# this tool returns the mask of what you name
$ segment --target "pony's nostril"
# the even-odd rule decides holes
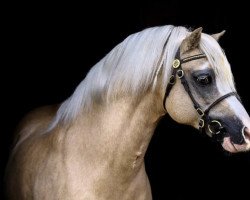
[[[247,127],[243,127],[242,132],[242,136],[243,134],[244,139],[250,141],[250,129]]]

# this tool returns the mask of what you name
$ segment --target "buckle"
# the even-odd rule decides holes
[[[218,121],[216,120],[212,120],[208,125],[208,129],[211,134],[215,134],[216,135],[220,133],[222,128],[222,124]],[[214,127],[211,125],[214,124]],[[215,129],[219,128],[218,129],[218,130]]]
[[[169,84],[171,85],[174,85],[175,83],[175,76],[173,75],[172,74],[169,80]]]
[[[196,110],[201,117],[204,116],[204,112],[201,108],[197,108]]]
[[[178,78],[180,78],[181,79],[184,75],[184,71],[182,70],[178,70],[177,73]]]
[[[203,128],[205,124],[205,121],[202,119],[200,119],[199,122],[199,128]]]
[[[179,67],[180,65],[180,60],[179,59],[175,59],[173,62],[172,66],[174,67],[172,68],[176,68],[175,69]]]

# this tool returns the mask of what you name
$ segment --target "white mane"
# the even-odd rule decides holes
[[[83,110],[90,110],[94,102],[108,102],[113,100],[119,95],[130,95],[137,96],[150,88],[154,89],[158,73],[162,67],[164,81],[162,84],[167,85],[171,71],[171,65],[177,50],[180,45],[182,40],[191,33],[186,28],[182,27],[175,27],[170,25],[168,26],[149,28],[137,33],[131,35],[119,44],[90,70],[86,77],[78,86],[74,92],[73,95],[63,102],[58,111],[56,116],[52,122],[49,129],[55,127],[59,121],[66,122],[75,118],[79,112],[83,112]],[[200,47],[207,56],[210,63],[215,70],[216,74],[226,81],[229,86],[234,90],[234,85],[230,68],[230,66],[223,52],[217,42],[210,36],[206,34],[202,34]],[[165,47],[164,46],[168,37],[170,37]]]

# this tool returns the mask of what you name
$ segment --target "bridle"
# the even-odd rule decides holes
[[[199,104],[195,99],[191,91],[187,81],[185,77],[185,74],[182,68],[182,64],[185,63],[195,60],[206,58],[206,56],[204,53],[198,54],[182,59],[180,57],[180,47],[177,51],[175,58],[172,65],[173,69],[168,85],[167,85],[165,94],[163,102],[164,109],[167,110],[166,107],[166,100],[170,93],[170,92],[176,81],[176,75],[181,81],[182,85],[183,85],[185,90],[188,94],[193,103],[193,105],[199,116],[200,117],[199,122],[199,131],[205,134],[205,130],[208,129],[212,136],[214,138],[218,141],[222,141],[225,135],[226,131],[222,124],[219,120],[213,119],[209,116],[209,111],[218,104],[225,99],[231,96],[236,96],[240,101],[238,94],[235,92],[231,92],[224,95],[219,98],[212,103],[206,110],[202,110],[200,105]]]

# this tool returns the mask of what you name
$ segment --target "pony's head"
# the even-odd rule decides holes
[[[127,97],[137,99],[143,98],[145,93],[150,92],[154,98],[153,104],[157,110],[157,118],[159,110],[160,115],[165,114],[164,107],[172,118],[179,123],[191,125],[197,128],[202,126],[201,130],[211,136],[219,136],[224,148],[230,152],[245,151],[250,149],[250,119],[248,115],[237,96],[232,74],[230,66],[225,55],[217,41],[223,33],[216,34],[211,36],[201,32],[201,28],[191,32],[183,27],[176,27],[169,25],[167,26],[149,28],[137,33],[131,35],[118,45],[111,51],[91,69],[86,77],[79,85],[72,96],[61,105],[56,116],[49,126],[48,130],[52,129],[59,123],[67,123],[73,121],[80,113],[85,112],[92,111],[96,104],[103,106],[111,103],[119,98]],[[167,92],[166,99],[164,95],[172,73],[175,82]],[[173,69],[172,64],[176,57],[182,62]],[[159,102],[157,107],[155,101]],[[164,99],[164,106],[161,104]],[[182,78],[175,78],[178,76]]]
[[[236,92],[230,66],[223,52],[218,43],[219,38],[224,34],[224,31],[210,36],[201,32],[202,28],[199,28],[189,34],[183,39],[175,56],[176,59],[172,67],[173,72],[166,92],[168,93],[164,105],[169,115],[176,121],[183,124],[187,124],[201,130],[210,136],[216,136],[222,143],[223,148],[230,152],[235,152],[246,151],[250,149],[250,119]]]

